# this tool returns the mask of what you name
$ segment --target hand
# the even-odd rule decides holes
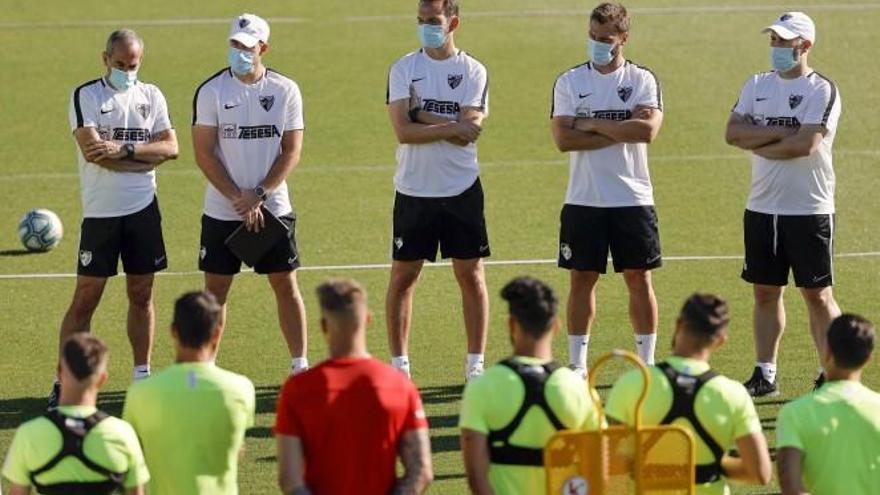
[[[450,137],[469,143],[473,143],[479,138],[482,128],[478,125],[470,121],[452,123],[453,136]]]
[[[261,208],[257,206],[246,213],[244,218],[246,229],[253,232],[260,232],[265,226],[265,219]]]
[[[447,138],[446,141],[454,145],[463,147],[468,145],[472,143],[454,136],[453,137]]]
[[[240,192],[239,196],[233,200],[233,206],[237,214],[238,214],[244,218],[249,211],[259,206],[262,202],[261,200],[252,189],[247,189]]]
[[[125,156],[125,152],[122,146],[112,141],[98,140],[87,145],[83,151],[85,159],[90,162],[94,162],[106,159],[119,159]]]
[[[648,120],[652,117],[654,109],[650,108],[642,107],[636,110],[634,117],[635,119],[644,120]]]

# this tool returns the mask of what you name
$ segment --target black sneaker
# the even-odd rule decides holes
[[[826,377],[824,372],[821,372],[817,377],[814,382],[814,386],[813,390],[818,390],[826,381]]]
[[[756,366],[750,379],[743,384],[752,397],[774,397],[780,395],[776,382],[772,383],[765,379],[761,370],[760,367]]]
[[[47,410],[52,410],[57,408],[59,403],[60,397],[60,384],[57,380],[53,384],[52,389],[48,398],[47,405]]]

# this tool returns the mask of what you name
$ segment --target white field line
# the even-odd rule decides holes
[[[197,25],[227,25],[230,18],[204,17],[199,18],[129,19],[58,21],[8,21],[0,22],[0,29],[67,28],[111,27],[125,26],[152,26],[185,27]],[[781,12],[792,9],[792,5],[737,5],[715,6],[698,6],[646,7],[629,9],[634,13],[640,15],[681,15],[704,14],[724,14],[754,12]],[[487,18],[510,17],[578,17],[587,15],[588,9],[542,9],[540,10],[524,10],[469,12],[462,14],[468,17],[483,17]],[[804,9],[810,11],[853,11],[880,10],[880,3],[860,3],[858,4],[825,4],[803,5]],[[405,14],[362,16],[351,16],[340,19],[344,22],[365,22],[414,20],[415,14]],[[272,24],[298,24],[318,21],[325,23],[340,22],[337,18],[316,19],[300,17],[271,17],[266,19]]]
[[[321,271],[333,272],[362,270],[386,270],[391,268],[391,263],[380,263],[374,264],[330,265],[300,267],[297,271]],[[21,273],[19,274],[0,274],[0,280],[43,279],[59,279],[76,277],[76,273]],[[741,260],[743,255],[711,255],[707,256],[686,255],[682,256],[664,256],[662,261],[698,261]],[[483,262],[487,266],[545,265],[556,264],[557,259],[525,259],[521,260],[487,260]],[[847,258],[876,257],[880,256],[880,251],[871,251],[867,252],[841,253],[835,255],[836,258]],[[170,272],[157,272],[157,276],[187,276],[202,275],[202,271],[192,271]],[[425,263],[425,268],[450,267],[452,262],[442,261],[434,263]],[[252,269],[243,269],[242,273],[253,273]]]
[[[364,172],[385,172],[394,170],[396,166],[392,164],[335,165],[331,164],[307,164],[295,172],[297,175],[306,174],[318,174]],[[748,154],[671,155],[654,156],[648,159],[652,162],[684,162],[722,160],[748,160]],[[0,182],[5,182],[40,179],[45,180],[78,178],[78,172],[47,172],[42,173],[8,174],[0,175]],[[479,163],[482,168],[488,168],[518,166],[540,166],[567,165],[568,161],[565,157],[557,160],[516,160]],[[176,168],[176,165],[170,164],[159,170],[159,176],[202,176],[201,171],[194,167],[186,169]],[[833,153],[838,156],[880,156],[880,150],[840,150]]]

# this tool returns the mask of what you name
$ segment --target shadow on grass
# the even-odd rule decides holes
[[[25,397],[0,400],[0,430],[15,429],[24,422],[42,415],[46,411],[47,397]],[[98,394],[98,409],[117,417],[121,416],[125,395],[125,391],[115,391]]]
[[[5,250],[0,250],[0,256],[14,257],[32,255],[41,254],[44,252],[36,251],[32,251],[25,249],[9,249]]]

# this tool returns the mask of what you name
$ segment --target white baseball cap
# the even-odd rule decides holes
[[[766,33],[772,31],[785,40],[790,40],[799,37],[808,40],[812,43],[815,43],[815,26],[813,20],[803,12],[786,12],[779,17],[773,24],[763,29],[761,33]]]
[[[229,40],[235,40],[250,48],[254,47],[259,42],[268,42],[270,31],[268,23],[260,17],[253,14],[245,13],[233,19],[230,30]]]

